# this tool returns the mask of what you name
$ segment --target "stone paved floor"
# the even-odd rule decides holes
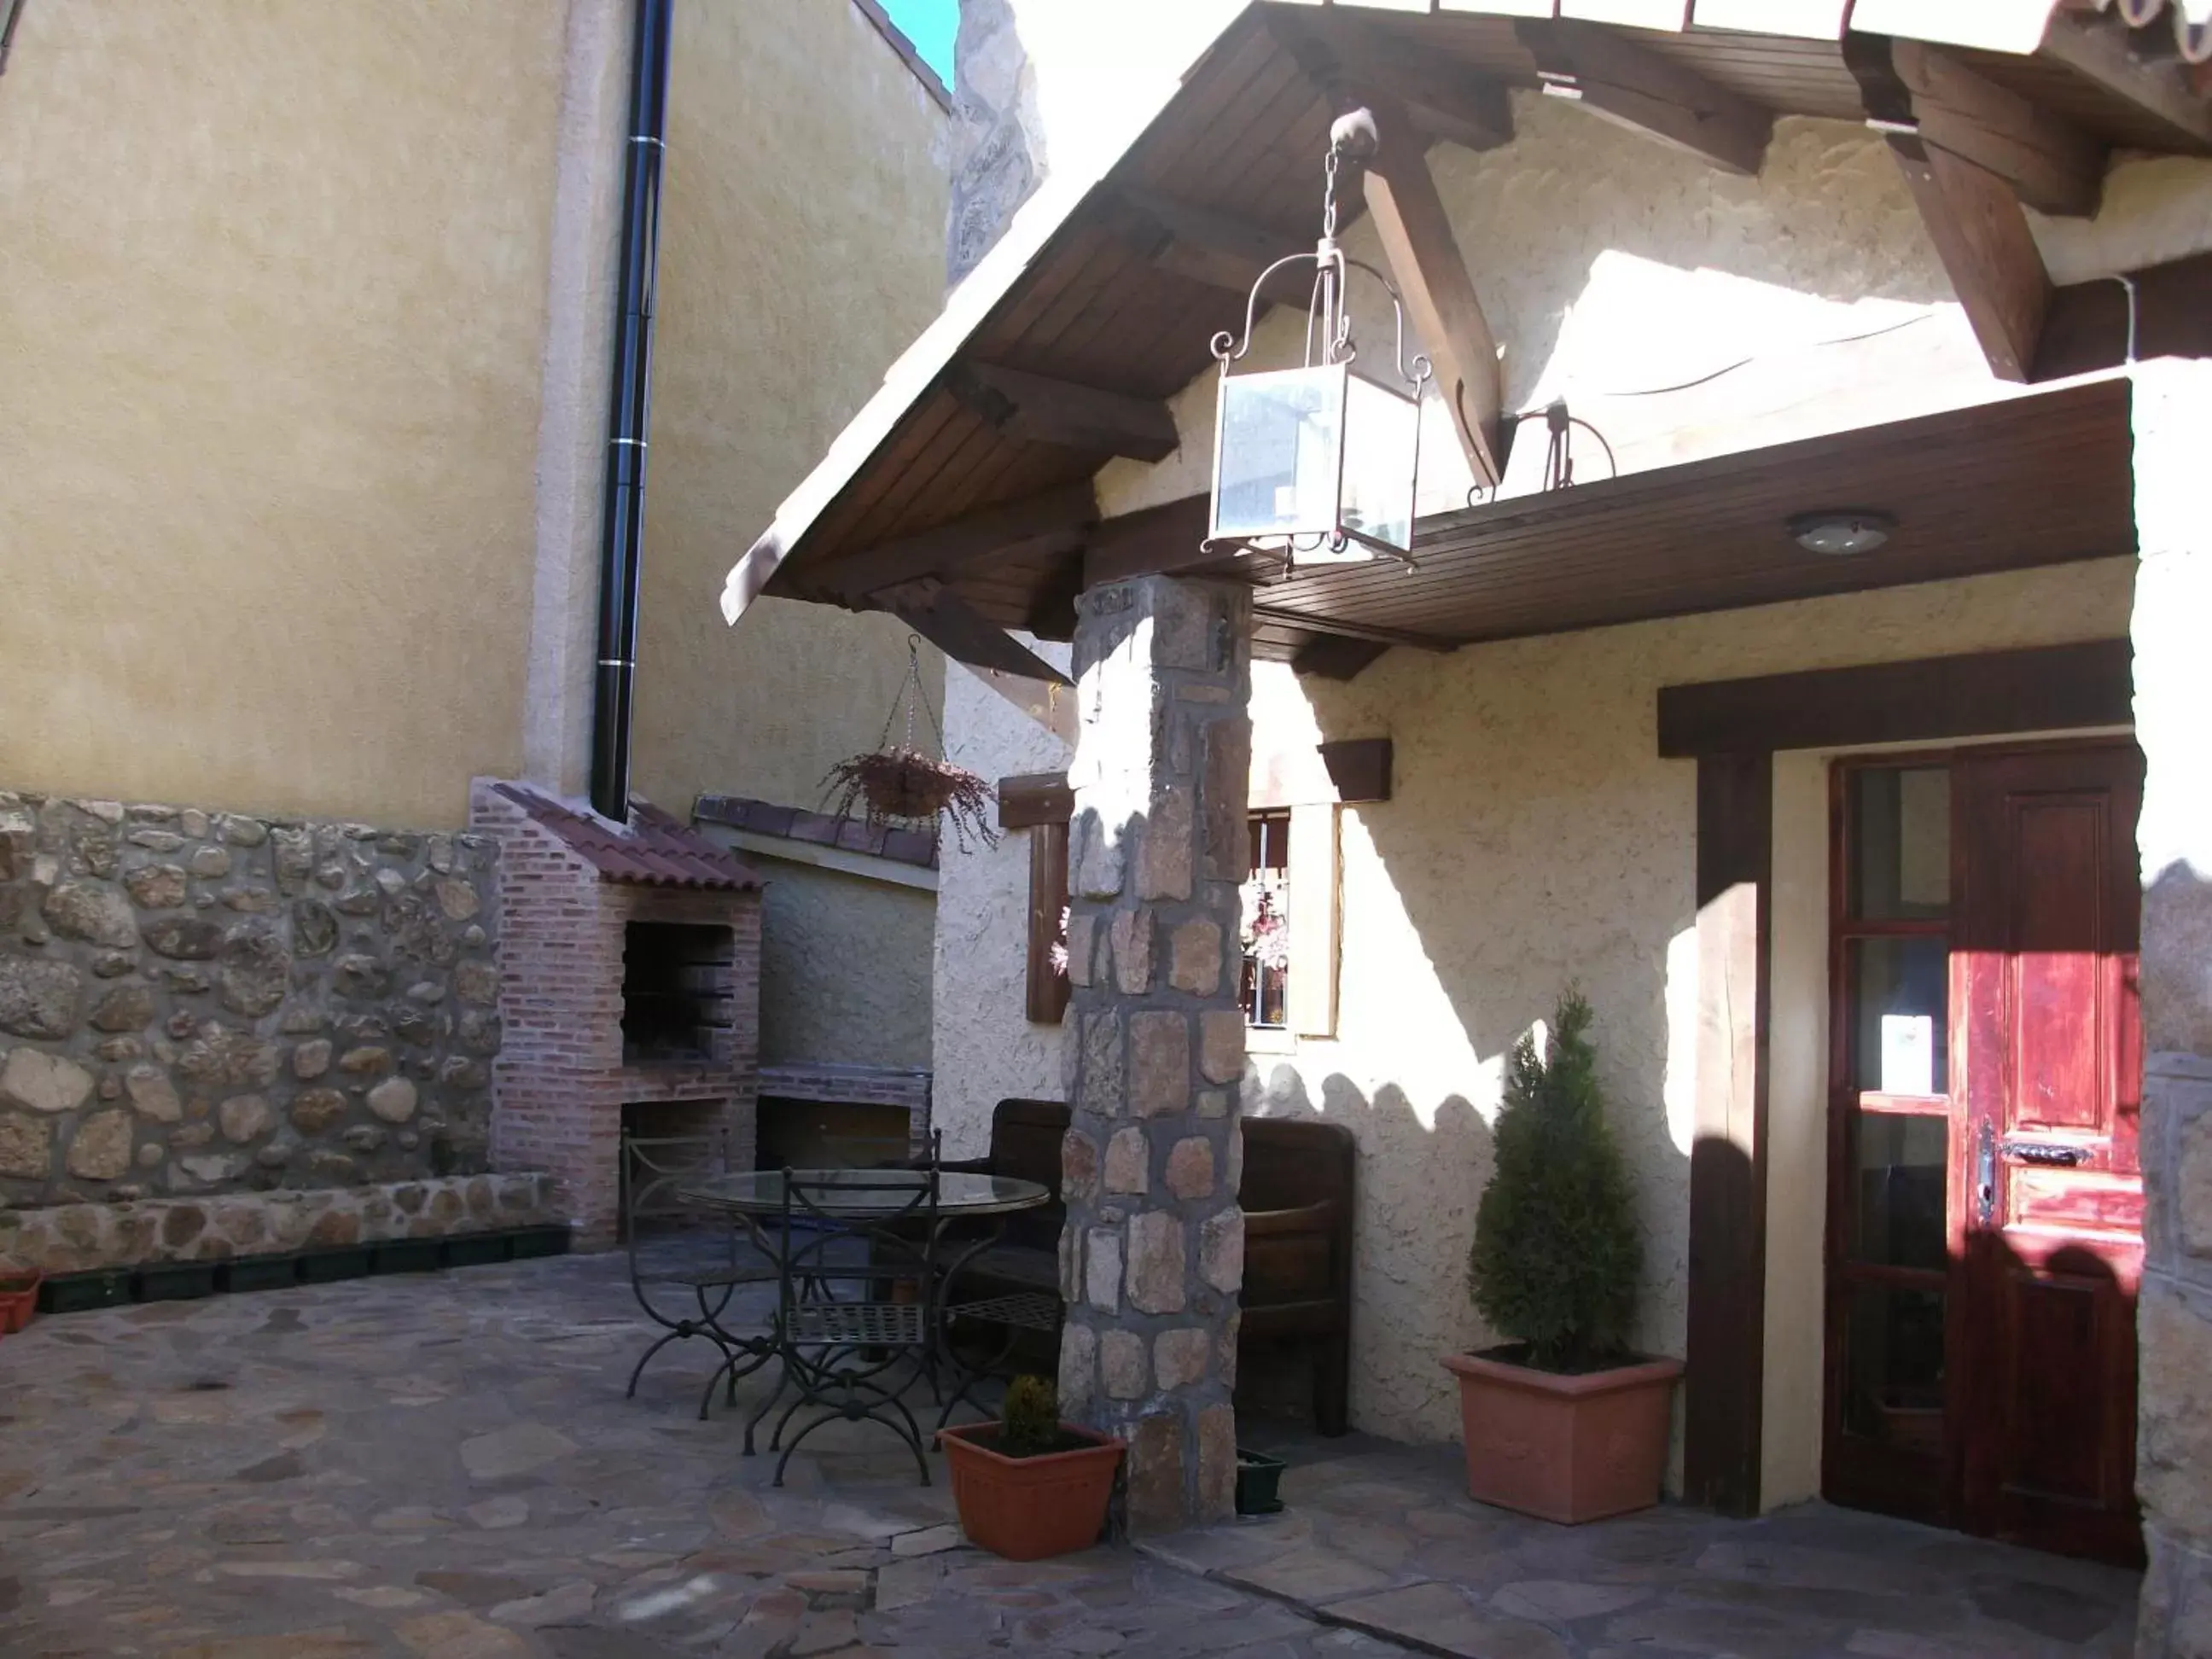
[[[2133,1578],[1814,1506],[1745,1525],[1674,1510],[1574,1531],[1501,1516],[1455,1495],[1451,1454],[1364,1442],[1288,1441],[1287,1515],[1027,1566],[1004,1563],[960,1545],[945,1487],[917,1488],[909,1460],[878,1430],[839,1428],[810,1440],[781,1492],[769,1488],[769,1460],[738,1457],[737,1424],[692,1416],[705,1359],[672,1349],[632,1402],[620,1390],[644,1333],[615,1259],[557,1261],[44,1319],[0,1345],[0,1655],[254,1659],[385,1655],[441,1659],[660,1659],[675,1655],[1234,1655],[1250,1659],[1437,1652],[1521,1659],[1525,1656],[2006,1656],[2125,1653]]]

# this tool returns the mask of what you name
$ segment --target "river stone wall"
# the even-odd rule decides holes
[[[554,1178],[543,1173],[459,1176],[338,1188],[228,1193],[193,1198],[64,1205],[0,1212],[0,1262],[58,1273],[179,1261],[210,1261],[398,1239],[418,1239],[563,1222]]]
[[[487,1165],[490,1060],[500,1047],[494,916],[495,844],[474,834],[403,834],[358,824],[257,817],[171,807],[0,793],[0,1208],[240,1191],[346,1187],[483,1171]]]

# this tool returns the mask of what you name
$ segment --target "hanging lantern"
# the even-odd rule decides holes
[[[1340,563],[1389,556],[1411,563],[1422,393],[1432,369],[1425,355],[1407,359],[1404,310],[1395,287],[1370,264],[1346,256],[1336,240],[1336,186],[1340,161],[1371,154],[1376,137],[1372,115],[1360,109],[1335,122],[1328,154],[1322,235],[1313,252],[1286,256],[1264,270],[1250,292],[1242,339],[1223,331],[1213,337],[1212,352],[1220,366],[1208,550],[1234,549],[1282,556],[1290,564]],[[1250,349],[1262,290],[1277,272],[1308,263],[1314,268],[1302,367],[1275,371],[1231,373]],[[1396,356],[1383,376],[1362,372],[1346,290],[1353,270],[1362,271],[1389,295],[1395,317]]]

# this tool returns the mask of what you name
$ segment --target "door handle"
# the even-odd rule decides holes
[[[2002,1150],[2006,1157],[2024,1164],[2042,1167],[2075,1167],[2088,1162],[2093,1155],[2092,1148],[2075,1144],[2008,1139],[2002,1143]]]
[[[1985,1228],[1990,1225],[1995,1215],[1996,1177],[1995,1139],[1990,1121],[1984,1117],[1978,1125],[1974,1199],[1978,1224]]]

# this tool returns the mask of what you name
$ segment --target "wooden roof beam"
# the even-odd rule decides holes
[[[2176,61],[2148,58],[2132,50],[2128,28],[2118,20],[2058,6],[2052,10],[2039,53],[2134,105],[2162,126],[2174,149],[2199,155],[2212,151],[2212,104],[2194,90],[2186,69]]]
[[[890,611],[954,659],[976,668],[1065,686],[1073,684],[1066,675],[1026,649],[1002,629],[977,612],[962,596],[932,577],[881,590],[873,596],[874,607]]]
[[[1296,648],[1290,663],[1295,674],[1349,682],[1389,652],[1391,647],[1380,641],[1356,640],[1333,634],[1316,634]]]
[[[1012,439],[1154,463],[1174,453],[1179,441],[1174,419],[1166,404],[983,362],[963,361],[953,365],[945,376],[946,389],[973,413]]]
[[[1566,19],[1523,19],[1516,21],[1516,37],[1536,61],[1546,94],[1575,100],[1595,112],[1733,172],[1756,176],[1771,136],[1771,112],[1601,26]]]
[[[1844,41],[1845,61],[1859,81],[1869,123],[1883,133],[1994,375],[2008,381],[2025,382],[2031,375],[2045,316],[2051,304],[2052,287],[2012,182],[1937,139],[1917,112],[1919,99],[1898,63],[1899,54],[1888,37],[1852,33]]]
[[[1140,575],[1178,571],[1223,559],[1226,556],[1207,552],[1202,545],[1210,528],[1210,495],[1195,494],[1146,509],[1103,520],[1089,533],[1084,555],[1082,584],[1086,588]]]
[[[809,575],[809,586],[848,604],[860,603],[882,590],[926,577],[946,575],[992,557],[1056,544],[1075,547],[1097,515],[1094,493],[1088,479],[1005,504],[947,525],[828,560]]]
[[[1375,155],[1366,162],[1364,187],[1368,210],[1419,339],[1434,367],[1436,382],[1471,472],[1478,483],[1492,488],[1503,478],[1510,434],[1502,418],[1503,384],[1498,349],[1419,142],[1401,106],[1382,98],[1368,99],[1379,137]]]
[[[1248,294],[1264,270],[1276,260],[1310,247],[1311,239],[1187,204],[1139,186],[1115,187],[1125,234],[1143,243],[1152,263],[1161,270],[1241,295]]]
[[[1450,141],[1477,152],[1510,144],[1515,131],[1505,85],[1447,57],[1367,27],[1351,27],[1341,18],[1325,33],[1315,21],[1279,15],[1270,20],[1276,36],[1312,80],[1335,93],[1358,88],[1358,101],[1366,101],[1368,93],[1389,96],[1403,104],[1415,127],[1434,141]]]
[[[1986,78],[1948,52],[1912,40],[1856,33],[1845,44],[1846,57],[1865,90],[1870,125],[1888,134],[1904,127],[2008,181],[2023,202],[2048,215],[2085,216],[2094,215],[2100,198],[2106,159],[2105,146],[2067,121]]]

